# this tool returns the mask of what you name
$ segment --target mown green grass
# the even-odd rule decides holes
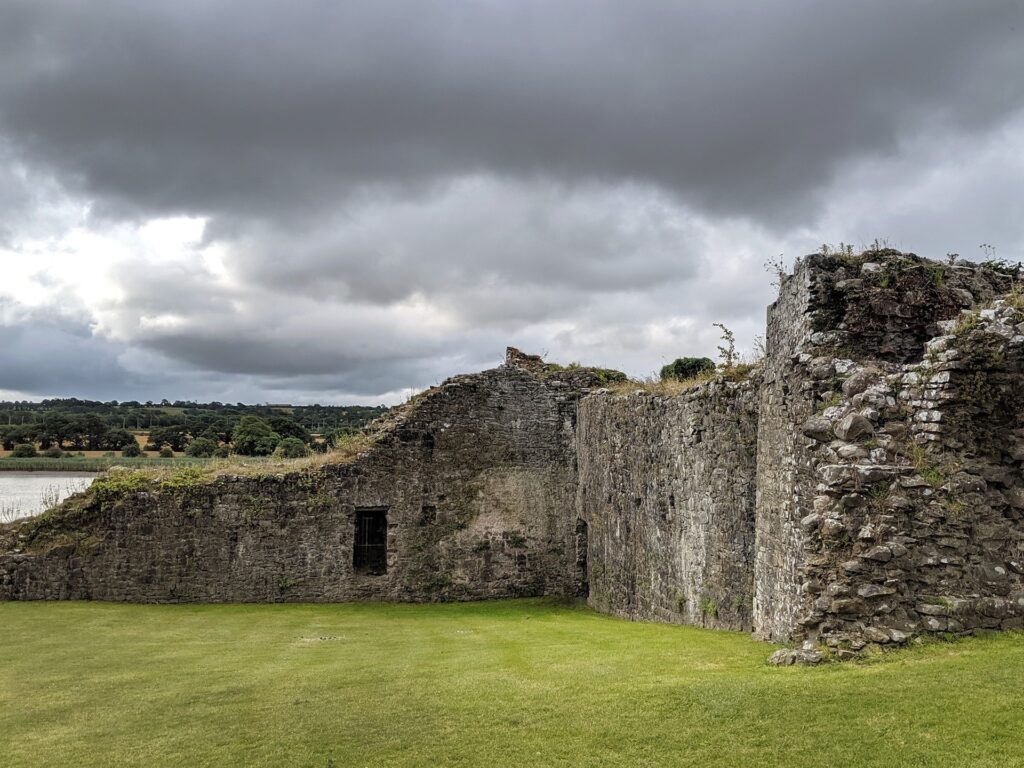
[[[372,605],[146,606],[74,603],[0,603],[0,762],[5,766],[667,766],[1010,766],[1024,765],[1024,635],[1004,635],[922,647],[866,664],[832,665],[814,669],[766,667],[769,648],[740,634],[628,622],[539,601],[417,606]]]

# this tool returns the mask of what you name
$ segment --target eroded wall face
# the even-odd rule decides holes
[[[860,650],[866,644],[898,644],[919,633],[1024,627],[1024,478],[1024,314],[1004,304],[985,319],[970,314],[953,333],[942,333],[925,344],[923,360],[891,369],[863,363],[839,378],[839,392],[808,430],[818,460],[820,483],[812,512],[801,522],[807,535],[808,562],[803,589],[815,599],[798,622],[808,637],[821,640],[841,653]],[[831,435],[820,430],[825,423],[832,425]]]
[[[718,382],[698,388],[685,395],[668,398],[646,394],[589,396],[581,403],[577,439],[579,470],[578,511],[588,528],[589,603],[598,610],[633,619],[653,620],[750,631],[753,593],[754,498],[757,409],[757,382]]]
[[[358,599],[448,600],[572,593],[576,588],[574,423],[578,390],[569,384],[506,366],[492,371],[453,379],[423,398],[367,454],[350,465],[325,467],[317,473],[261,478],[223,478],[210,485],[127,494],[123,500],[95,505],[62,519],[59,530],[46,529],[31,539],[12,533],[11,553],[0,555],[0,596],[12,599],[92,599],[146,601],[338,601]],[[386,574],[355,573],[353,546],[359,510],[382,510],[387,517]]]
[[[972,266],[943,265],[881,252],[878,259],[812,259],[786,287],[807,296],[803,313],[809,332],[792,347],[787,373],[784,360],[770,345],[767,378],[773,365],[782,365],[780,380],[799,381],[799,396],[772,401],[772,387],[762,401],[759,464],[758,539],[755,625],[761,637],[823,641],[843,657],[871,644],[899,644],[915,634],[1019,626],[1022,607],[1021,582],[1021,424],[1023,313],[1005,304],[978,311],[1011,286],[1003,274]],[[782,478],[787,465],[792,474],[789,512],[778,516],[771,508],[785,509],[786,482],[778,483],[773,503],[766,492],[776,471]],[[785,293],[772,313],[783,322],[775,335],[792,328]],[[779,529],[788,535],[789,543],[762,549],[761,542],[779,541]],[[786,431],[771,428],[776,420]]]
[[[787,640],[791,635],[805,599],[801,592],[801,570],[805,564],[804,537],[798,521],[807,513],[814,485],[813,469],[798,427],[811,412],[813,395],[807,388],[806,355],[802,356],[814,333],[811,310],[815,289],[813,276],[805,271],[796,274],[782,285],[779,298],[768,310],[766,342],[767,350],[759,396],[759,423],[757,443],[757,479],[755,497],[756,532],[755,536],[753,606],[755,635],[765,640]]]

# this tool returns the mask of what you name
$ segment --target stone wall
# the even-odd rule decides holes
[[[841,655],[858,651],[867,644],[900,644],[913,634],[1021,627],[1024,610],[1024,482],[1020,469],[1024,451],[1024,314],[998,300],[993,307],[938,324],[940,334],[923,345],[923,360],[898,366],[857,364],[838,384],[840,394],[806,427],[819,463],[819,484],[812,511],[801,521],[809,539],[804,589],[812,601],[798,622],[807,638],[823,641]]]
[[[760,625],[760,636],[823,642],[843,657],[872,644],[901,643],[914,634],[1017,625],[1021,584],[1016,572],[1023,529],[1017,508],[1019,469],[1013,458],[1021,425],[1021,396],[1024,390],[1018,343],[1024,340],[1012,321],[1024,315],[996,300],[992,309],[975,310],[1011,288],[1005,274],[968,265],[942,265],[884,251],[858,259],[811,260],[795,276],[808,286],[806,314],[813,330],[794,350],[793,367],[801,384],[800,411],[793,410],[789,424],[807,414],[793,441],[796,477],[787,522],[792,528],[793,569],[781,569],[796,583],[785,587],[786,621]],[[761,440],[770,440],[764,422],[772,416],[763,403]],[[759,535],[769,512],[758,507]],[[867,309],[878,314],[865,331]]]
[[[589,537],[589,603],[598,610],[625,617],[750,631],[752,625],[755,457],[757,418],[757,381],[735,383],[718,379],[671,398],[640,392],[624,395],[594,394],[581,403],[577,439],[579,467],[578,513],[587,525]]]
[[[511,350],[506,365],[479,374],[455,377],[397,412],[368,449],[351,464],[328,465],[314,471],[262,477],[222,477],[211,483],[150,485],[106,498],[92,492],[39,519],[6,530],[7,554],[0,555],[0,595],[12,600],[72,598],[141,601],[243,601],[446,600],[574,593],[585,578],[577,572],[575,439],[576,400],[601,377],[586,369],[549,372],[539,360]],[[387,574],[363,575],[353,570],[355,515],[358,510],[387,510]]]
[[[768,310],[766,341],[767,353],[763,367],[760,395],[757,446],[757,477],[755,497],[755,541],[753,607],[755,634],[764,640],[784,640],[788,638],[800,609],[800,574],[804,558],[803,533],[798,521],[805,515],[814,484],[813,472],[798,427],[812,410],[811,395],[806,388],[806,359],[802,353],[813,337],[814,271],[805,267],[781,284],[779,298]]]

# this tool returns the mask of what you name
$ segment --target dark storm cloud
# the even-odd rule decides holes
[[[340,197],[366,184],[404,184],[476,172],[549,175],[567,180],[639,179],[657,182],[699,204],[729,213],[766,215],[792,209],[851,156],[895,150],[903,131],[937,121],[971,131],[991,125],[1019,106],[1024,85],[1024,6],[1015,0],[957,3],[929,0],[827,4],[812,2],[619,3],[602,0],[443,3],[403,2],[232,2],[35,2],[7,2],[0,14],[0,126],[31,161],[48,165],[111,207],[168,213],[283,216],[336,207]]]
[[[594,296],[626,290],[650,290],[669,282],[690,279],[696,275],[696,236],[691,225],[663,197],[640,190],[568,189],[544,182],[515,183],[475,178],[435,188],[426,198],[398,199],[379,197],[352,205],[343,216],[326,216],[300,230],[269,225],[254,226],[236,241],[232,263],[249,282],[315,298],[389,304],[421,295],[472,322],[485,325],[536,322],[562,314]]]
[[[1024,227],[1014,209],[1024,191],[1024,5],[1014,0],[823,3],[800,0],[683,3],[603,0],[280,2],[8,0],[0,5],[0,303],[6,342],[0,354],[0,389],[114,397],[366,401],[497,362],[506,342],[564,360],[577,358],[644,374],[678,354],[714,354],[717,320],[727,321],[745,344],[761,331],[770,291],[761,263],[783,250],[790,259],[826,240],[891,237],[895,244],[940,257],[949,249],[973,256],[980,241],[1024,247]],[[204,220],[204,235],[170,253],[142,231],[150,220],[175,215]],[[106,275],[79,292],[59,266],[78,256]],[[20,260],[19,281],[3,279],[4,259]],[[55,249],[63,258],[33,274],[35,261]],[[47,299],[12,297],[8,282]]]

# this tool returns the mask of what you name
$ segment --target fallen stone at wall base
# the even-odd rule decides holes
[[[820,664],[823,660],[823,654],[818,650],[811,648],[792,649],[788,648],[783,648],[772,653],[768,658],[767,663],[773,666],[814,666]]]

